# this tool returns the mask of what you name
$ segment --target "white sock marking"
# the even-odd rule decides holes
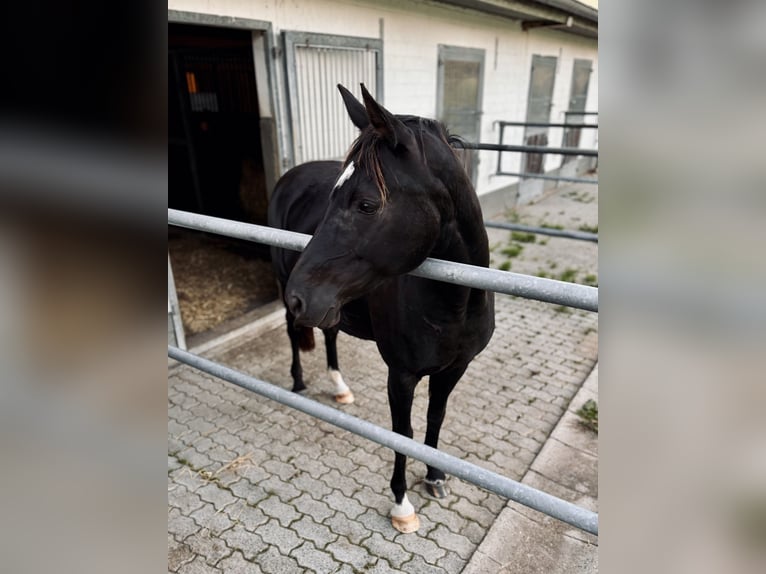
[[[340,371],[333,369],[329,369],[329,373],[330,377],[336,388],[335,393],[337,395],[342,395],[350,391],[349,387],[345,383]]]
[[[391,511],[391,516],[396,517],[400,517],[409,516],[414,514],[414,508],[408,499],[406,494],[405,494],[401,503],[402,504],[395,504]]]
[[[338,179],[333,189],[334,190],[340,187],[353,175],[355,168],[354,162],[352,160]]]

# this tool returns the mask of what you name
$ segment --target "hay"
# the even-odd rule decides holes
[[[238,241],[178,229],[169,238],[169,249],[183,323],[187,336],[201,333],[242,315],[277,298],[276,282],[270,263],[262,258],[252,249]]]

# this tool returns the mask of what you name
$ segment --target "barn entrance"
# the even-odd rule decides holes
[[[176,23],[168,23],[168,108],[169,112],[168,185],[168,207],[250,223],[265,225],[268,202],[267,178],[253,53],[255,31]],[[169,227],[168,245],[184,328],[189,344],[226,329],[228,323],[236,321],[277,297],[275,280],[271,270],[268,247],[262,245]]]

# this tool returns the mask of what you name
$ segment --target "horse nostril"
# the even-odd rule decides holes
[[[293,292],[287,296],[286,301],[288,308],[293,315],[293,316],[297,317],[301,315],[303,310],[305,307],[305,303],[299,294]]]

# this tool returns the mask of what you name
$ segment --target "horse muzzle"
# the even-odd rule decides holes
[[[297,291],[293,290],[288,293],[285,298],[285,302],[290,313],[294,316],[296,325],[306,327],[317,327],[323,329],[334,327],[340,320],[340,305],[323,305],[312,302],[307,302],[305,297]]]

